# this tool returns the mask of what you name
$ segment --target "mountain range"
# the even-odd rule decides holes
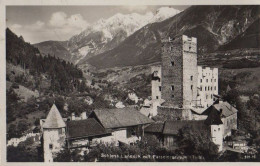
[[[36,47],[43,53],[47,54],[54,55],[62,59],[72,62],[76,64],[83,60],[85,60],[95,55],[105,52],[114,48],[117,46],[129,36],[141,28],[145,25],[156,22],[164,20],[175,15],[181,11],[172,8],[166,7],[162,7],[157,10],[155,14],[149,12],[143,15],[135,13],[128,14],[124,14],[118,13],[107,19],[101,19],[91,25],[88,26],[84,31],[77,35],[73,36],[67,41],[61,41],[63,42],[55,41],[48,41],[35,44]]]
[[[83,66],[89,64],[99,68],[105,68],[129,66],[142,65],[159,62],[161,57],[160,53],[161,39],[172,35],[172,37],[184,34],[190,36],[197,37],[198,41],[198,52],[200,55],[218,51],[225,51],[233,49],[246,48],[260,48],[259,39],[259,28],[260,6],[192,6],[181,12],[167,8],[163,8],[154,15],[151,12],[141,16],[137,14],[132,14],[126,15],[118,14],[106,20],[101,20],[94,24],[78,35],[72,37],[69,41],[63,42],[57,42],[51,41],[39,43],[35,45],[42,53],[52,53],[59,57]],[[145,22],[144,20],[151,20]]]

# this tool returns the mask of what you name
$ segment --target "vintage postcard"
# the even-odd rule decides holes
[[[225,2],[221,1],[211,4],[205,1],[193,2],[161,1],[74,1],[2,1],[1,6],[1,45],[1,160],[3,165],[32,164],[36,163],[47,164],[65,164],[69,162],[81,164],[121,162],[129,165],[131,161],[140,166],[146,162],[172,164],[177,163],[232,162],[260,162],[260,4],[255,1],[242,2],[236,1]]]

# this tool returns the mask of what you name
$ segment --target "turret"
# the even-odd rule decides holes
[[[65,143],[65,136],[66,138],[65,131],[66,125],[62,118],[62,117],[55,104],[52,106],[43,125],[43,139],[44,161],[47,162],[52,162],[55,155],[58,152],[62,149]]]

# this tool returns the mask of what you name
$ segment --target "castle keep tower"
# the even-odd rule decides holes
[[[198,78],[197,67],[197,39],[193,37],[190,38],[184,35],[178,37],[174,39],[170,38],[167,40],[163,40],[162,53],[162,79],[161,98],[165,100],[164,106],[168,106],[176,108],[189,108],[190,106],[195,104],[197,95],[197,82]]]
[[[59,152],[63,146],[64,145],[66,136],[65,131],[65,127],[66,127],[65,123],[62,118],[55,104],[54,103],[49,113],[48,114],[46,119],[43,125],[43,137],[44,143],[43,147],[44,153],[44,161],[47,162],[52,162],[54,157],[55,153]]]

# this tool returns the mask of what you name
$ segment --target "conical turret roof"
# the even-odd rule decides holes
[[[45,122],[43,125],[43,128],[62,128],[66,126],[64,121],[63,121],[62,117],[55,104],[53,104],[53,107],[52,105],[51,109],[48,114]]]

